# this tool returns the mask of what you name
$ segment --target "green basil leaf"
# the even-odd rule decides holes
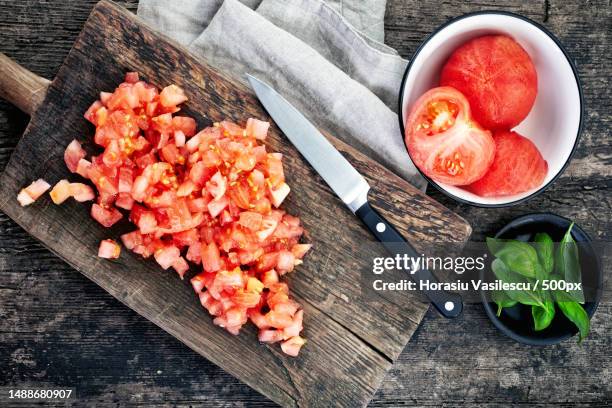
[[[492,262],[491,267],[493,272],[498,279],[508,283],[525,283],[529,282],[525,277],[511,271],[501,259],[497,258]],[[507,290],[505,292],[510,299],[526,305],[533,305],[544,306],[540,293],[538,291],[518,290]]]
[[[514,306],[519,303],[514,300],[510,299],[510,297],[502,290],[496,290],[492,292],[492,300],[496,303],[498,307],[496,315],[499,317],[501,314],[503,308],[509,308]]]
[[[534,322],[534,327],[536,331],[541,331],[545,329],[550,325],[553,320],[555,316],[555,303],[549,299],[544,301],[544,306],[532,306],[532,315]]]
[[[566,317],[576,325],[579,330],[579,338],[578,343],[581,343],[585,339],[589,332],[590,328],[590,320],[584,308],[578,302],[571,300],[567,300],[571,297],[566,292],[560,291],[555,292],[558,307]]]
[[[579,258],[579,252],[578,247],[571,234],[572,229],[574,224],[572,223],[563,238],[558,247],[555,258],[556,271],[566,282],[577,283],[581,283],[582,279],[582,275]],[[584,294],[582,290],[573,290],[569,292],[573,300],[584,304]]]
[[[552,273],[554,266],[554,244],[552,238],[546,233],[537,233],[534,238],[537,255],[546,275]]]
[[[486,243],[488,248],[491,253],[495,255],[505,244],[508,240],[503,240],[491,237],[487,237],[486,239]]]
[[[513,271],[529,278],[534,278],[536,277],[539,265],[538,256],[536,251],[530,244],[523,242],[514,240],[506,241],[503,246],[494,253],[497,258],[501,259],[508,268]]]

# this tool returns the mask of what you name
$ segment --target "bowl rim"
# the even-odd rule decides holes
[[[404,115],[403,108],[404,91],[408,75],[416,58],[431,39],[446,27],[461,20],[474,16],[494,14],[508,16],[522,20],[532,25],[551,38],[563,54],[571,67],[576,83],[578,89],[580,110],[579,117],[579,123],[573,147],[567,159],[559,171],[552,177],[550,181],[529,195],[525,197],[509,202],[491,204],[475,202],[464,198],[459,197],[443,188],[436,182],[426,175],[416,166],[414,166],[421,175],[424,178],[439,191],[457,202],[483,208],[501,208],[513,206],[527,201],[535,197],[540,194],[553,184],[564,172],[570,163],[574,155],[580,140],[584,126],[584,99],[582,86],[577,69],[571,57],[560,41],[555,35],[542,25],[522,15],[507,11],[487,10],[468,13],[455,17],[440,25],[425,38],[413,54],[404,72],[400,87],[400,91],[398,101],[398,114],[399,124],[402,140],[409,156],[408,148],[405,139]]]
[[[575,336],[577,332],[569,333],[556,337],[547,339],[543,338],[525,336],[517,333],[505,325],[497,315],[493,308],[492,303],[487,300],[485,292],[481,290],[480,294],[485,312],[489,319],[498,330],[508,337],[520,343],[529,345],[540,346],[545,346],[557,344]],[[530,219],[537,221],[547,221],[553,219],[559,220],[571,224],[572,220],[551,212],[538,212],[536,213],[528,213],[514,218],[495,233],[495,237],[497,237],[518,224]],[[587,312],[589,319],[591,319],[597,310],[601,300],[602,292],[601,288],[603,284],[603,272],[601,262],[596,258],[598,278],[598,289],[596,293],[596,298],[590,302],[592,306]],[[581,226],[574,222],[574,228],[578,229],[586,238],[584,242],[591,246],[592,240],[590,236]]]

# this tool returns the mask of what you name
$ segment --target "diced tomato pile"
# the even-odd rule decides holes
[[[102,92],[99,99],[85,112],[85,118],[96,126],[94,141],[105,150],[100,154],[86,160],[86,152],[76,140],[68,145],[63,158],[70,171],[90,180],[98,191],[96,201],[91,208],[91,216],[105,227],[110,227],[126,216],[138,229],[121,236],[122,243],[132,251],[146,258],[152,256],[163,269],[173,268],[182,278],[189,269],[188,261],[201,266],[203,271],[190,279],[203,307],[214,316],[214,323],[235,335],[249,319],[259,328],[259,340],[268,343],[281,342],[281,349],[287,354],[296,356],[305,340],[301,337],[303,310],[290,296],[288,286],[278,279],[299,264],[311,245],[299,242],[304,232],[299,219],[278,208],[291,190],[285,182],[281,154],[268,152],[261,142],[266,139],[269,123],[250,118],[245,128],[225,120],[198,132],[196,121],[190,117],[178,115],[179,105],[188,99],[181,88],[171,85],[158,92],[157,88],[139,80],[138,73],[128,73],[124,82],[112,93]],[[70,197],[83,201],[94,199],[94,192],[88,185],[61,180],[53,189],[51,195],[54,202],[60,203]],[[100,243],[99,256],[112,259],[119,257],[120,247],[111,239]]]

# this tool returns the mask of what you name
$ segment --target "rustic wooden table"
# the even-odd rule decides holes
[[[0,385],[41,388],[75,387],[80,406],[107,403],[153,406],[172,405],[240,405],[273,406],[272,402],[229,375],[123,305],[46,250],[0,212]],[[497,332],[489,322],[480,305],[468,305],[461,319],[449,321],[430,311],[376,395],[370,406],[447,406],[462,403],[483,406],[566,404],[603,407],[612,404],[611,364],[612,344],[612,303],[602,303],[592,322],[593,333],[581,347],[571,341],[555,346],[538,348],[519,345]],[[538,1],[469,2],[388,0],[386,26],[387,43],[408,58],[427,34],[447,19],[471,11],[496,8],[517,12],[545,25],[560,38],[576,62],[583,85],[586,106],[585,129],[573,161],[562,177],[545,193],[527,203],[507,209],[485,210],[455,203],[435,191],[429,191],[437,199],[466,218],[474,227],[474,239],[480,239],[518,215],[539,211],[551,211],[578,221],[596,240],[612,240],[612,200],[610,195],[612,168],[611,126],[612,94],[608,82],[612,73],[612,7],[609,1],[570,2],[550,0]],[[41,76],[53,78],[95,1],[0,0],[0,50]],[[27,116],[0,100],[0,169],[4,167],[28,121]],[[119,2],[135,12],[138,0]]]

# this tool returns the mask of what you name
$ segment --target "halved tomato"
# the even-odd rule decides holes
[[[496,149],[495,158],[489,170],[483,177],[466,188],[478,195],[485,197],[497,197],[518,194],[540,186],[545,179],[548,169],[548,165],[533,142],[517,133],[510,131],[501,131],[494,134]]]
[[[412,161],[425,175],[436,181],[452,185],[467,185],[481,178],[486,172],[493,160],[495,149],[495,144],[490,132],[484,129],[472,119],[469,103],[462,93],[451,87],[436,87],[423,94],[414,104],[405,125],[405,141]]]

